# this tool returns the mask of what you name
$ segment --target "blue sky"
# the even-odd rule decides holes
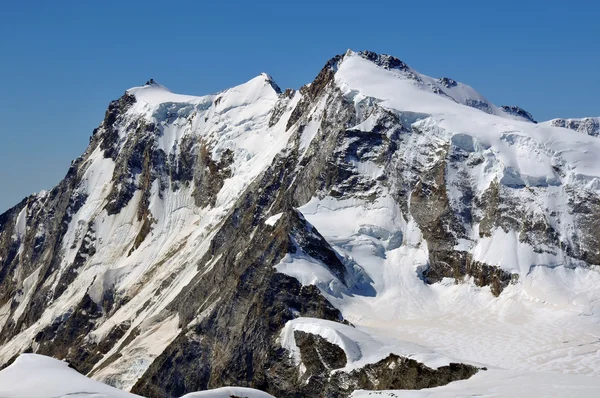
[[[594,1],[411,1],[321,1],[292,2],[274,1],[23,1],[3,2],[0,13],[0,74],[2,81],[0,92],[0,213],[30,193],[54,186],[65,174],[71,160],[83,152],[93,129],[100,123],[109,101],[119,97],[127,88],[143,84],[150,76],[175,92],[201,95],[217,91],[243,82],[262,72],[271,74],[280,86],[296,88],[311,81],[329,58],[350,48],[394,54],[420,72],[433,76],[447,76],[471,85],[497,105],[516,104],[528,110],[539,120],[561,117],[600,116],[600,96],[599,5]]]

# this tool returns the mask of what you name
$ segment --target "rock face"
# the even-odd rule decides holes
[[[533,123],[537,123],[531,114],[523,109],[517,106],[502,106],[502,109],[506,112],[513,115],[521,117]],[[564,127],[562,126],[557,126],[560,127]]]
[[[550,120],[551,125],[557,127],[561,127],[576,131],[585,134],[596,137],[600,135],[600,118],[593,118],[571,119],[559,119]]]
[[[514,107],[497,108],[467,86],[447,78],[438,80],[419,74],[397,58],[372,52],[348,53],[331,58],[310,85],[282,92],[268,75],[263,74],[242,85],[215,95],[193,97],[174,94],[155,82],[132,89],[110,104],[85,153],[74,161],[63,181],[53,189],[27,198],[0,216],[0,360],[5,364],[21,352],[30,351],[67,360],[82,373],[148,397],[176,397],[188,392],[234,384],[256,388],[280,397],[348,397],[354,389],[427,388],[473,376],[477,367],[451,362],[435,369],[391,351],[358,368],[344,370],[349,361],[340,343],[316,332],[296,331],[295,338],[303,361],[295,364],[280,343],[280,332],[289,321],[302,316],[348,324],[345,302],[379,297],[380,286],[372,264],[395,268],[407,267],[395,255],[409,259],[409,277],[416,284],[471,284],[484,294],[498,296],[536,266],[587,268],[600,263],[600,203],[598,179],[585,168],[586,154],[579,163],[568,157],[582,149],[546,146],[547,135],[563,136],[563,129],[494,131],[516,119],[532,119],[528,113]],[[540,164],[528,168],[510,160],[533,154]],[[489,250],[490,246],[519,254],[514,261]],[[600,146],[592,138],[581,147]]]

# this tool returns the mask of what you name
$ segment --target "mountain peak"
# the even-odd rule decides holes
[[[173,93],[166,87],[160,84],[153,79],[149,79],[143,86],[133,87],[125,91],[129,94],[135,96],[136,99],[151,104],[155,104],[167,102],[186,102],[197,97],[192,96],[182,95]]]
[[[281,94],[281,92],[282,92],[280,88],[272,77],[272,76],[264,72],[262,72],[258,77],[262,78],[264,79],[266,83],[270,84],[277,94]]]
[[[435,113],[446,112],[457,105],[470,107],[485,113],[509,119],[536,123],[529,113],[517,107],[498,107],[473,88],[448,77],[434,78],[420,73],[395,56],[382,54],[367,50],[358,52],[349,49],[341,59],[333,58],[328,63],[335,74],[337,83],[351,92],[360,92],[364,95],[376,98],[395,98],[396,105],[414,111],[426,113]],[[397,86],[395,90],[401,90],[404,95],[398,96],[398,91],[390,90],[391,85]],[[401,106],[398,101],[403,102]]]
[[[175,103],[190,102],[194,102],[206,96],[200,96],[186,95],[174,93],[168,88],[160,84],[153,79],[149,79],[143,86],[133,87],[125,91],[129,94],[133,95],[137,99],[152,105],[171,102]],[[244,83],[224,90],[222,92],[228,91],[232,89],[239,89],[244,88],[244,91],[251,90],[257,90],[266,85],[270,85],[276,94],[280,94],[281,90],[270,75],[266,73],[260,73],[260,74]]]

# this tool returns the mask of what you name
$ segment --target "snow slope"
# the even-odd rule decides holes
[[[43,356],[32,354],[21,354],[14,363],[0,372],[0,396],[8,398],[31,398],[66,397],[81,398],[85,397],[106,398],[133,398],[139,396],[125,392],[88,378],[69,368],[67,363]]]

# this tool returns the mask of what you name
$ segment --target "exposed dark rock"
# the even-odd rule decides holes
[[[102,315],[98,305],[86,294],[72,313],[65,313],[63,317],[57,319],[50,325],[37,334],[34,340],[40,345],[35,353],[51,356],[60,359],[64,359],[70,362],[84,373],[91,369],[91,365],[86,365],[86,360],[90,354],[83,341],[85,337],[94,327],[95,323],[94,321]]]
[[[438,80],[440,84],[442,84],[444,87],[449,88],[455,87],[457,86],[457,82],[455,80],[445,77],[443,77]]]
[[[357,389],[378,390],[398,389],[417,390],[445,385],[451,382],[471,378],[478,370],[475,366],[454,363],[434,369],[428,367],[412,359],[390,354],[388,357],[378,362],[353,371],[348,374],[340,372],[333,374],[330,381],[324,385],[326,392],[319,397],[347,397],[353,391]]]
[[[106,112],[104,120],[100,128],[102,132],[100,137],[98,137],[97,132],[99,130],[95,130],[94,138],[101,140],[100,147],[104,152],[105,157],[116,159],[118,155],[119,148],[118,146],[119,134],[116,121],[136,102],[136,97],[126,92],[122,97],[117,100],[111,102]]]
[[[496,225],[496,220],[498,216],[499,208],[498,208],[500,199],[499,196],[499,191],[500,187],[498,181],[492,181],[489,187],[482,196],[481,202],[484,209],[483,217],[480,221],[479,228],[479,233],[481,237],[490,237],[494,228]]]
[[[343,284],[345,281],[345,267],[339,257],[327,242],[315,228],[306,221],[301,213],[295,210],[290,210],[284,216],[284,222],[288,217],[291,229],[289,233],[291,238],[287,250],[288,253],[296,253],[299,249],[313,258],[321,261]]]
[[[295,124],[314,102],[314,100],[322,94],[327,86],[333,81],[338,62],[342,60],[343,56],[341,55],[337,55],[329,60],[311,84],[301,88],[300,91],[303,96],[292,112],[286,126],[286,131]]]
[[[269,121],[269,127],[271,127],[278,123],[281,118],[286,111],[289,105],[290,100],[294,97],[296,91],[292,89],[286,89],[284,93],[280,94],[279,100],[274,107]]]
[[[142,180],[142,184],[150,184],[152,180],[149,167],[152,154],[155,150],[154,134],[156,127],[154,124],[148,124],[143,121],[139,121],[135,127],[131,125],[135,130],[134,135],[127,140],[121,149],[120,154],[115,161],[115,168],[113,174],[113,180],[115,183],[107,199],[108,204],[104,207],[109,215],[117,214],[127,205],[139,188],[136,183],[139,175],[145,170],[146,174]]]
[[[78,271],[90,257],[96,253],[94,242],[95,242],[94,224],[89,222],[85,235],[82,240],[81,244],[73,262],[61,275],[57,286],[54,292],[54,297],[59,297],[75,279],[78,273]]]
[[[590,118],[584,118],[582,119],[556,119],[552,121],[552,125],[556,127],[560,127],[567,128],[573,130],[592,136],[600,136],[600,123],[598,119]]]
[[[576,231],[572,239],[575,243],[570,254],[574,257],[590,264],[600,264],[600,198],[590,192],[586,192],[578,193],[572,192],[571,200],[569,204],[572,209],[573,214],[581,228],[581,231]]]
[[[319,377],[336,369],[343,368],[347,363],[347,358],[345,352],[338,346],[329,342],[321,336],[300,331],[295,331],[294,336],[296,344],[300,351],[302,362],[305,366],[306,370],[302,377],[304,382],[308,382],[314,376]]]
[[[140,184],[139,189],[143,192],[138,207],[137,220],[143,223],[130,251],[129,254],[138,248],[152,230],[152,225],[155,221],[153,218],[149,209],[149,204],[151,185],[153,180],[152,171],[152,147],[146,146],[144,153],[144,157],[141,176],[140,177]]]
[[[453,278],[458,282],[463,281],[466,276],[473,276],[475,283],[479,286],[490,286],[492,293],[498,296],[502,291],[513,279],[512,275],[496,266],[492,266],[473,260],[467,252],[454,250],[458,238],[467,238],[463,225],[458,219],[462,215],[456,212],[450,205],[446,190],[446,162],[440,162],[434,167],[430,168],[428,172],[422,173],[410,197],[410,212],[419,225],[428,245],[429,253],[429,265],[423,272],[424,280],[429,283],[435,283],[441,281],[444,277]],[[486,203],[489,208],[480,224],[482,234],[490,233],[492,227],[489,222],[496,220],[498,185],[492,183]],[[440,151],[448,151],[448,147],[441,147]]]
[[[230,150],[226,150],[218,163],[211,156],[209,148],[202,141],[196,160],[197,164],[195,168],[193,197],[197,206],[202,207],[209,205],[214,206],[218,192],[221,190],[225,179],[229,178],[231,174],[229,167],[233,162],[233,152]]]
[[[262,75],[265,76],[266,80],[266,83],[270,85],[277,94],[281,94],[282,92],[280,88],[272,78],[271,76],[264,74]]]
[[[480,110],[489,114],[493,114],[493,111],[489,104],[483,101],[471,99],[472,98],[468,98],[465,103],[466,105]]]
[[[430,267],[424,271],[423,275],[428,283],[435,283],[441,281],[444,277],[453,278],[458,282],[463,280],[465,276],[473,276],[476,286],[490,286],[491,291],[495,296],[499,296],[502,291],[510,283],[515,281],[516,276],[496,266],[492,266],[478,261],[474,261],[469,253],[462,251],[436,251],[430,253]]]
[[[266,209],[286,208],[284,193],[279,187],[289,185],[293,168],[285,165],[297,161],[293,153],[289,157],[275,160],[274,165],[257,180],[240,199],[213,239],[209,253],[197,263],[200,269],[215,261],[208,273],[198,275],[171,305],[170,309],[178,312],[182,325],[186,325],[201,313],[207,312],[197,326],[182,333],[153,364],[132,390],[148,397],[178,396],[186,392],[232,384],[249,386],[265,390],[273,383],[284,383],[282,389],[288,388],[290,381],[285,379],[279,380],[280,375],[268,373],[271,368],[283,360],[285,353],[275,343],[276,336],[287,321],[299,314],[333,320],[341,320],[341,316],[314,286],[303,287],[293,278],[275,272],[274,265],[297,244],[326,261],[334,261],[328,266],[342,268],[337,257],[331,252],[316,253],[316,248],[324,242],[294,210],[288,210],[273,228],[263,223]]]
[[[378,54],[371,51],[366,50],[358,53],[359,55],[368,60],[374,63],[379,66],[389,69],[409,70],[409,68],[406,64],[396,57],[385,54]]]
[[[528,112],[521,108],[517,106],[502,106],[501,108],[506,112],[513,115],[522,117],[523,118],[532,122],[532,123],[536,123],[538,122],[534,120],[532,115]]]

